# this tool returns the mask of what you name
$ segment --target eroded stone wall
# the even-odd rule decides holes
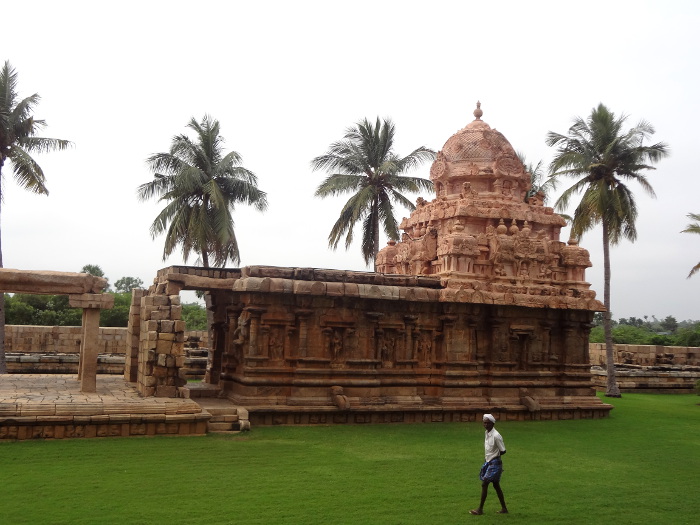
[[[180,296],[157,293],[141,297],[138,359],[137,390],[142,396],[177,397],[177,388],[184,385],[188,381],[180,376],[179,371],[185,364],[184,342],[185,338],[185,322],[181,320]]]
[[[647,366],[670,365],[679,365],[700,366],[700,347],[669,347],[657,345],[638,345],[616,344],[614,348],[614,363],[621,364]],[[591,365],[605,366],[606,360],[606,355],[605,343],[590,343],[590,349]]]
[[[23,325],[5,325],[5,352],[10,353],[60,353],[67,354],[79,352],[82,330],[80,326],[45,326]],[[100,327],[98,337],[98,352],[105,354],[125,354],[127,333],[125,328]]]

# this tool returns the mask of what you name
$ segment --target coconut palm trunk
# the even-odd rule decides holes
[[[612,323],[611,302],[610,298],[611,292],[611,279],[610,246],[608,225],[604,222],[602,223],[603,235],[604,280],[604,303],[606,310],[604,314],[604,331],[606,350],[606,397],[622,397],[616,380],[614,346],[612,336]]]

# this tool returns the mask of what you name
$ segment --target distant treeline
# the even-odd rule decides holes
[[[683,346],[700,347],[700,321],[688,320],[678,322],[672,315],[660,320],[654,315],[641,318],[632,317],[613,320],[612,334],[614,343],[621,344]],[[603,313],[597,313],[594,318],[594,325],[590,335],[590,343],[605,343],[602,323]]]
[[[43,295],[19,294],[5,294],[5,323],[13,325],[64,326],[80,326],[82,319],[82,310],[78,308],[71,308],[68,303],[68,297],[64,295]],[[114,308],[102,310],[100,314],[100,326],[107,327],[126,327],[128,323],[128,317],[131,301],[131,292],[114,293],[110,292],[114,297]],[[206,330],[206,311],[204,307],[196,303],[183,303],[182,317],[186,322],[188,331]]]

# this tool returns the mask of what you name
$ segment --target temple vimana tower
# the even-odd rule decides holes
[[[401,221],[402,241],[390,241],[377,257],[377,272],[258,266],[230,269],[172,267],[161,270],[142,299],[130,328],[134,342],[126,374],[146,397],[188,395],[180,371],[184,361],[184,323],[179,322],[178,293],[185,289],[208,290],[214,321],[207,381],[217,394],[248,410],[251,424],[312,424],[480,420],[482,412],[493,412],[505,420],[591,418],[605,417],[611,408],[596,397],[591,384],[588,339],[593,313],[604,309],[585,279],[585,269],[591,265],[588,252],[574,241],[561,242],[560,231],[566,222],[543,203],[543,195],[531,192],[530,176],[507,139],[481,119],[482,113],[478,103],[474,120],[447,140],[429,171],[436,190],[431,199],[419,198],[415,211]]]

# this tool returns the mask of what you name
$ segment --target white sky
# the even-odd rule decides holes
[[[82,2],[66,1],[13,2],[4,6],[0,32],[0,60],[9,59],[18,72],[20,96],[38,93],[43,97],[34,115],[49,123],[42,135],[73,140],[74,149],[37,157],[47,177],[50,196],[36,196],[17,188],[7,167],[3,173],[2,246],[5,268],[78,271],[86,264],[99,264],[113,283],[122,276],[135,276],[150,284],[159,268],[184,262],[179,254],[162,261],[163,238],[150,239],[149,227],[162,205],[137,201],[136,187],[152,178],[144,160],[153,153],[167,151],[174,135],[184,132],[188,119],[208,113],[221,122],[226,149],[241,153],[244,165],[259,176],[259,187],[268,193],[269,210],[265,215],[239,206],[234,217],[243,265],[301,266],[365,270],[358,246],[330,252],[326,238],[345,198],[317,200],[312,196],[324,174],[310,171],[309,163],[360,118],[391,117],[397,125],[397,152],[404,155],[422,144],[438,151],[452,134],[471,121],[476,100],[482,101],[483,120],[503,133],[530,161],[551,160],[553,151],[543,143],[548,130],[566,133],[574,116],[586,116],[599,101],[628,116],[631,125],[644,118],[656,127],[655,139],[669,143],[672,155],[648,175],[659,198],[652,200],[635,187],[640,211],[637,243],[625,242],[612,250],[612,307],[614,318],[649,315],[699,320],[700,277],[686,280],[687,273],[700,258],[700,238],[679,232],[688,224],[687,212],[700,213],[697,128],[699,120],[700,4],[693,1],[438,1],[273,1],[261,2],[165,1]],[[603,300],[601,234],[596,230],[583,237],[582,245],[590,250],[594,266],[585,276]],[[429,164],[415,174],[428,177]]]

